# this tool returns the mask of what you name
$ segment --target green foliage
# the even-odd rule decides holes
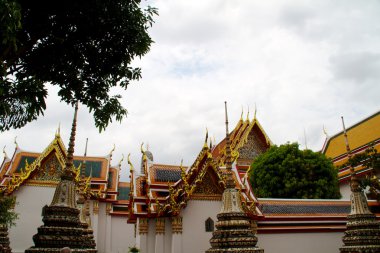
[[[380,183],[379,178],[375,175],[380,172],[380,155],[377,151],[373,144],[368,145],[370,146],[364,151],[366,152],[359,153],[351,157],[346,163],[342,164],[339,168],[344,168],[348,166],[352,166],[354,167],[362,165],[366,171],[371,169],[371,173],[366,177],[361,179],[360,183],[362,188],[366,188],[369,187],[369,194],[368,194],[370,198],[380,200]]]
[[[280,146],[273,146],[266,152],[257,157],[251,166],[250,174],[251,184],[257,197],[270,198],[294,198],[307,199],[305,198],[316,199],[341,198],[338,185],[337,172],[331,161],[322,154],[308,150],[300,150],[297,143],[288,143]]]
[[[129,247],[129,251],[127,252],[132,253],[136,253],[140,252],[139,248],[138,248],[135,246],[131,247]]]
[[[14,221],[18,218],[18,214],[14,212],[14,209],[13,209],[16,203],[16,198],[13,196],[3,196],[1,193],[0,195],[0,224],[6,225],[6,226],[10,227],[14,225],[15,225]]]
[[[148,52],[153,41],[148,34],[148,30],[153,24],[153,16],[157,14],[157,10],[148,6],[144,11],[140,6],[140,0],[69,0],[60,2],[43,0],[32,1],[28,0],[0,0],[0,23],[1,29],[0,36],[0,71],[1,75],[0,82],[0,131],[18,128],[35,119],[46,110],[47,83],[58,86],[60,99],[69,104],[73,104],[78,101],[87,106],[94,116],[95,124],[101,132],[114,118],[119,122],[128,112],[120,103],[121,95],[111,95],[111,90],[115,87],[126,89],[130,81],[141,79],[141,69],[131,67],[132,60],[136,57],[141,57]]]

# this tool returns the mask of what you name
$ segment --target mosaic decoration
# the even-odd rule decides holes
[[[260,137],[257,131],[251,131],[248,136],[244,145],[239,150],[239,158],[242,159],[247,159],[251,160],[255,158],[262,153],[268,148],[268,144],[260,142]]]
[[[61,175],[63,170],[62,167],[55,154],[51,154],[47,159],[42,165],[40,169],[37,171],[35,175],[33,175],[31,179],[35,180],[46,181],[59,181]]]

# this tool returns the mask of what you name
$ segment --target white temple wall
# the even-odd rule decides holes
[[[288,253],[335,253],[339,252],[339,248],[343,245],[342,239],[343,235],[343,232],[325,232],[321,233],[290,233],[268,234],[258,234],[258,243],[257,245],[265,250],[265,253],[277,253],[281,252]]]
[[[98,228],[97,235],[98,236],[97,241],[97,249],[99,253],[108,253],[110,252],[106,252],[106,203],[102,202],[99,202],[98,224]]]
[[[166,218],[165,221],[165,248],[165,252],[171,252],[172,236],[172,231],[171,218]]]
[[[216,216],[220,211],[222,202],[220,201],[189,200],[187,204],[187,207],[183,209],[181,215],[183,218],[182,248],[183,247],[182,253],[187,253],[204,252],[211,247],[209,241],[212,236],[212,232],[205,232],[205,222],[209,217],[213,219],[215,225],[217,220]]]
[[[148,237],[148,253],[155,253],[155,238],[156,240],[155,234],[156,236],[155,229],[155,219],[149,219],[149,223],[148,234],[147,239]],[[142,253],[144,253],[143,251]]]
[[[9,229],[9,235],[11,246],[13,253],[19,253],[24,252],[28,248],[35,245],[32,238],[34,234],[37,234],[37,228],[43,224],[42,219],[42,207],[46,205],[50,205],[54,195],[55,187],[24,186],[22,186],[12,195],[15,195],[17,204],[16,203],[15,210],[17,214],[18,212],[19,217],[16,221],[16,225]]]
[[[112,217],[112,221],[111,240],[112,240],[111,247],[111,252],[106,252],[109,253],[127,253],[130,246],[131,247],[132,247],[136,245],[136,239],[134,236],[134,224],[128,224],[127,221],[127,217],[121,216],[110,216]]]

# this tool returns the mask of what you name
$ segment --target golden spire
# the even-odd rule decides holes
[[[343,128],[345,141],[347,154],[349,164],[350,168],[351,180],[350,187],[351,185],[351,191],[360,191],[360,186],[358,180],[356,176],[356,173],[353,166],[350,163],[352,156],[348,140],[347,132],[346,130],[343,116],[341,116]]]
[[[326,130],[324,124],[323,127],[323,132],[325,135],[327,140],[329,137],[329,136]]]
[[[55,135],[57,137],[61,136],[60,135],[60,123],[61,125],[60,121]]]
[[[208,130],[206,126],[206,134],[204,143],[204,147],[202,148],[208,148],[207,141],[208,143]]]
[[[112,157],[112,155],[115,150],[115,144],[113,144],[113,148],[111,150],[109,154],[110,160]]]
[[[78,109],[78,102],[76,102],[75,107],[74,117],[73,120],[71,132],[69,142],[67,154],[66,164],[65,171],[63,174],[63,176],[67,177],[67,179],[73,180],[75,177],[74,173],[72,169],[73,165],[73,160],[75,141],[76,129],[76,125]]]
[[[143,141],[140,148],[141,150],[142,155],[143,153],[143,161],[146,161],[147,159],[146,153],[145,152],[143,148],[144,143]]]
[[[240,120],[243,121],[243,107],[242,105],[242,110]]]
[[[127,159],[128,164],[130,165],[130,173],[133,173],[134,172],[134,168],[132,163],[130,159],[130,155],[131,155],[129,152]]]
[[[18,149],[19,147],[18,143],[17,142],[17,136],[15,136],[14,140],[15,148]]]
[[[4,159],[9,159],[8,155],[7,154],[5,149],[6,147],[6,146],[5,144],[3,149]]]
[[[233,179],[232,176],[232,161],[231,156],[230,137],[228,127],[228,118],[227,107],[227,103],[225,100],[225,112],[226,136],[226,163],[225,161],[227,172],[227,180],[226,187],[229,188],[235,188],[235,184]]]
[[[247,105],[247,109],[248,113],[247,111],[247,116],[246,121],[249,121],[249,105]]]
[[[254,120],[256,120],[257,108],[256,104],[255,102],[255,107],[254,116]]]
[[[119,170],[121,168],[121,164],[124,159],[124,154],[122,154],[122,157],[118,164]]]
[[[88,138],[86,138],[85,150],[84,155],[84,159],[81,170],[81,177],[83,178],[85,177],[86,165],[87,150],[88,144]]]

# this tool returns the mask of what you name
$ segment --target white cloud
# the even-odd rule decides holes
[[[203,1],[162,0],[148,3],[159,8],[159,15],[150,33],[155,43],[148,54],[140,60],[135,60],[134,65],[142,67],[143,77],[139,82],[133,82],[123,94],[123,102],[130,114],[121,124],[113,122],[104,133],[99,134],[87,109],[81,108],[79,115],[76,154],[84,153],[85,138],[89,137],[89,155],[107,155],[115,142],[114,165],[123,154],[131,152],[135,168],[140,166],[140,142],[148,143],[156,161],[162,163],[179,163],[183,157],[185,164],[191,164],[203,144],[206,125],[211,136],[215,135],[217,140],[222,140],[224,133],[224,100],[229,102],[230,130],[234,127],[240,116],[242,105],[246,113],[249,105],[252,118],[255,102],[258,108],[258,117],[270,138],[277,144],[296,141],[304,145],[304,128],[306,132],[308,147],[317,150],[321,149],[324,139],[321,126],[325,125],[329,135],[341,130],[340,116],[345,115],[347,126],[379,110],[377,102],[380,86],[375,83],[379,78],[380,30],[379,1],[360,2],[356,1],[254,1],[250,0],[226,1],[215,0]],[[51,88],[45,115],[22,129],[9,131],[1,134],[0,145],[7,145],[7,152],[11,153],[13,138],[17,134],[20,146],[28,150],[41,151],[53,139],[57,124],[61,122],[62,136],[67,142],[71,125],[72,109],[58,101],[56,88]],[[124,180],[127,165],[123,162]]]

